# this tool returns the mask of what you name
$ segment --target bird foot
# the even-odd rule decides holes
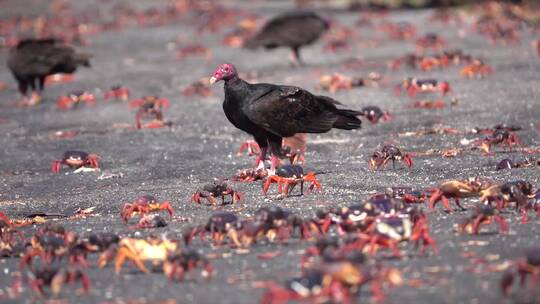
[[[23,107],[29,107],[34,106],[40,103],[42,99],[42,98],[40,95],[33,93],[30,98],[29,98],[25,96],[18,102],[18,106]]]

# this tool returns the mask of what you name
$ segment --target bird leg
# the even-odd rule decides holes
[[[280,161],[279,157],[272,153],[271,162],[271,166],[269,171],[268,169],[268,176],[275,175],[275,170],[278,165],[279,165]]]
[[[255,162],[256,170],[265,169],[265,161],[268,147],[261,147],[260,150],[261,151],[259,155],[257,157]]]
[[[303,66],[304,64],[300,57],[299,50],[300,49],[296,47],[292,49],[292,53],[290,57],[291,65],[294,66]]]

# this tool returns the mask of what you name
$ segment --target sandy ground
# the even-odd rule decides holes
[[[539,126],[540,60],[533,53],[527,40],[517,47],[491,47],[485,38],[471,33],[459,38],[458,27],[429,23],[430,10],[392,12],[389,20],[414,22],[421,30],[437,32],[448,40],[450,48],[460,48],[470,55],[484,58],[497,72],[482,80],[460,78],[458,68],[429,72],[409,70],[390,71],[385,68],[385,61],[415,50],[412,43],[388,41],[383,34],[366,27],[357,27],[360,39],[352,42],[352,50],[336,54],[324,52],[321,41],[303,51],[308,66],[292,69],[286,60],[289,51],[282,49],[270,52],[235,49],[220,45],[223,33],[198,35],[185,21],[159,27],[131,28],[90,37],[91,44],[83,49],[94,55],[91,69],[80,69],[74,82],[48,86],[42,104],[33,108],[19,108],[11,106],[16,97],[15,83],[6,67],[0,71],[0,80],[8,83],[10,89],[0,92],[0,188],[0,209],[14,219],[35,212],[72,212],[78,208],[96,207],[95,216],[77,220],[56,220],[66,227],[84,235],[94,232],[109,231],[125,236],[144,236],[151,233],[176,238],[186,226],[203,223],[214,210],[234,211],[246,218],[263,206],[277,205],[292,210],[304,217],[314,217],[316,209],[359,202],[387,186],[435,187],[442,180],[480,176],[500,181],[523,179],[539,186],[539,167],[495,172],[496,163],[503,158],[522,160],[526,155],[514,152],[483,156],[477,151],[450,158],[432,156],[415,158],[413,168],[368,170],[367,160],[384,142],[394,142],[408,152],[459,147],[461,138],[478,138],[473,135],[433,135],[418,137],[397,137],[395,133],[415,130],[440,124],[464,130],[476,127],[490,127],[502,123],[518,125],[524,129],[517,133],[527,147],[540,146]],[[241,72],[258,72],[257,81],[297,85],[315,92],[319,75],[336,72],[363,77],[372,71],[381,72],[388,84],[379,88],[362,88],[326,94],[355,109],[372,104],[388,110],[396,117],[393,121],[372,125],[365,121],[363,129],[351,132],[338,130],[322,135],[310,135],[307,156],[307,169],[328,172],[319,176],[324,192],[279,200],[263,197],[259,183],[237,183],[232,186],[246,195],[240,203],[215,208],[190,203],[190,195],[201,185],[217,177],[226,177],[252,165],[252,159],[235,156],[236,148],[249,136],[234,128],[225,118],[221,105],[223,98],[222,84],[214,85],[212,97],[182,96],[182,89],[202,77],[209,77],[216,66],[223,62],[233,62]],[[540,301],[539,294],[515,294],[503,300],[499,291],[500,272],[472,273],[470,267],[485,268],[472,262],[472,257],[489,257],[491,266],[517,257],[526,248],[540,241],[540,221],[534,218],[529,224],[521,225],[517,214],[505,213],[512,229],[508,235],[499,235],[492,225],[479,236],[466,236],[456,233],[453,226],[469,214],[476,200],[464,200],[469,211],[446,214],[440,209],[429,213],[431,232],[440,249],[440,255],[419,256],[411,245],[404,260],[378,258],[401,269],[407,282],[420,278],[423,284],[413,287],[409,284],[388,291],[388,303],[532,303]],[[292,240],[288,245],[260,244],[243,253],[198,243],[196,247],[205,253],[219,252],[232,253],[213,261],[216,276],[206,284],[193,279],[182,283],[171,283],[160,273],[145,275],[128,265],[120,275],[115,275],[112,267],[87,269],[93,285],[91,294],[81,297],[67,287],[57,298],[80,303],[138,300],[155,304],[159,300],[175,299],[180,303],[257,303],[264,291],[250,286],[254,280],[283,281],[300,273],[300,256],[309,243]],[[174,125],[165,129],[136,131],[112,127],[118,123],[133,123],[134,111],[125,104],[101,102],[102,90],[119,83],[129,87],[134,97],[155,94],[170,99],[172,105],[164,114]],[[408,108],[409,97],[394,95],[392,86],[406,76],[431,77],[450,82],[453,90],[451,96],[459,99],[459,105],[438,110],[424,110]],[[144,194],[152,194],[171,201],[176,212],[167,228],[142,231],[129,230],[119,217],[121,204]],[[78,149],[99,154],[102,158],[102,172],[73,174],[64,170],[59,174],[50,173],[50,164],[68,149]],[[61,112],[55,105],[56,97],[69,91],[85,89],[98,94],[97,106]],[[167,45],[180,37],[179,47],[197,42],[213,50],[211,59],[194,56],[178,62]],[[269,16],[292,7],[288,2],[258,3],[249,5],[249,10],[261,16]],[[17,270],[17,259],[0,259],[0,296]],[[355,12],[328,13],[342,24],[352,25],[357,18]],[[72,139],[56,139],[50,134],[60,130],[77,130],[81,133]],[[368,63],[354,70],[343,68],[343,61],[356,57]],[[15,1],[1,1],[4,8],[13,7],[12,13],[32,13]],[[258,254],[278,250],[283,254],[268,261],[258,260]],[[17,302],[31,302],[37,299],[27,287]],[[123,174],[122,178],[98,179],[101,174]],[[367,47],[361,42],[376,38],[377,47]],[[0,65],[5,66],[7,51],[0,52]],[[366,291],[357,302],[370,301]]]

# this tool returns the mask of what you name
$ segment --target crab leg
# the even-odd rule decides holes
[[[138,268],[145,273],[150,273],[150,271],[146,268],[144,264],[135,253],[128,249],[123,247],[121,247],[118,251],[115,263],[115,271],[117,274],[120,273],[122,265],[126,259],[130,259],[133,263],[135,263]]]

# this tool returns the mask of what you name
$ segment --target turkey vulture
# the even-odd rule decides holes
[[[89,68],[89,55],[75,53],[74,49],[66,45],[55,39],[27,39],[19,42],[17,46],[10,50],[7,64],[17,82],[20,93],[25,97],[29,86],[32,90],[31,104],[39,102],[40,97],[36,90],[42,91],[44,86],[45,78],[49,75],[60,73],[73,73],[80,64]]]
[[[317,40],[329,27],[329,23],[325,20],[314,13],[308,12],[290,13],[278,16],[271,20],[263,26],[259,33],[245,42],[244,47],[252,49],[260,47],[271,49],[282,46],[290,47],[293,51],[292,58],[294,64],[302,64],[299,53],[300,47],[310,44]]]
[[[361,112],[336,108],[339,102],[325,96],[315,95],[298,87],[263,83],[251,84],[239,78],[236,68],[231,64],[226,63],[219,66],[215,71],[210,79],[211,84],[221,80],[225,82],[224,86],[225,96],[223,107],[226,117],[236,127],[252,135],[262,151],[257,159],[258,168],[263,167],[268,147],[272,155],[272,165],[270,171],[274,172],[278,159],[286,156],[282,148],[282,138],[290,137],[298,133],[325,133],[334,128],[349,130],[361,128],[361,121],[357,116],[362,115]]]

